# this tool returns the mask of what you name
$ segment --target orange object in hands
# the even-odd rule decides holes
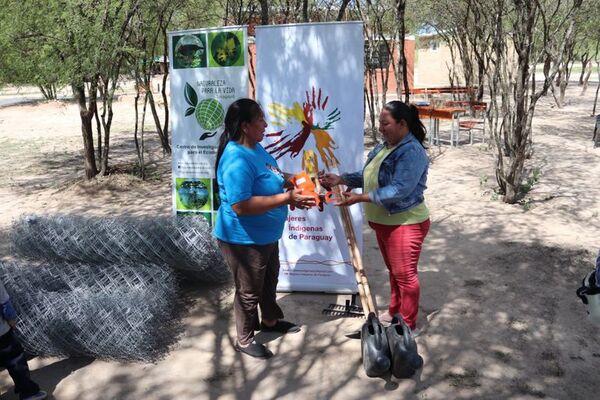
[[[324,195],[319,194],[316,190],[316,186],[311,177],[304,171],[292,177],[290,180],[294,186],[295,189],[302,189],[302,195],[309,196],[313,196],[318,207],[319,207],[319,211],[323,211],[323,203],[333,201],[332,196],[332,192],[328,192]],[[289,206],[293,211],[294,207]]]

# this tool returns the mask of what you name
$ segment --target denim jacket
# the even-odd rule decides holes
[[[379,189],[369,192],[370,201],[385,208],[391,214],[405,211],[423,202],[426,185],[429,161],[425,150],[413,134],[409,133],[400,143],[397,148],[384,159],[379,169],[378,180]],[[363,188],[363,183],[363,171],[342,174],[342,177],[348,186],[354,188]],[[386,144],[379,144],[368,154],[365,166],[384,148]]]

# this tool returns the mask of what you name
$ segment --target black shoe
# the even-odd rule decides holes
[[[261,322],[260,326],[260,330],[264,332],[276,332],[285,334],[288,333],[294,333],[298,332],[302,329],[295,324],[284,320],[279,320],[272,326],[268,326]]]
[[[233,346],[237,352],[240,352],[256,358],[263,359],[268,359],[272,357],[273,353],[269,350],[262,344],[260,344],[253,340],[248,346],[244,347],[240,346],[238,342]]]

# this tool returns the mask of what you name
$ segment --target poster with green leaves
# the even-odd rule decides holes
[[[208,34],[210,44],[209,61],[209,67],[221,67],[240,66],[244,64],[245,53],[243,50],[245,46],[242,46],[243,40],[243,31],[230,31],[228,32],[212,32]]]
[[[229,105],[237,99],[248,96],[249,91],[247,61],[247,33],[244,27],[219,28],[203,29],[169,33],[172,134],[172,169],[173,173],[172,196],[173,211],[175,215],[185,215],[202,216],[212,224],[215,219],[219,204],[214,182],[216,153],[220,137],[223,133],[225,116]]]

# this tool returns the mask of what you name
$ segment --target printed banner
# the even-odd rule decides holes
[[[214,182],[214,166],[219,139],[223,129],[225,112],[230,104],[238,98],[248,96],[247,43],[246,27],[228,27],[224,28],[195,30],[169,33],[171,115],[172,121],[172,140],[173,210],[176,215],[200,214],[212,225],[219,205],[218,195]]]
[[[297,174],[303,170],[313,177],[320,169],[337,173],[360,171],[363,165],[363,97],[364,43],[362,22],[261,26],[256,26],[256,98],[266,111],[268,125],[263,145],[277,160],[282,171]],[[351,259],[339,210],[330,203],[306,211],[300,210],[290,211],[280,246],[281,269],[278,290],[320,291],[344,293],[355,293],[357,289]],[[362,217],[360,205],[353,205],[350,209],[359,248],[362,248]]]

